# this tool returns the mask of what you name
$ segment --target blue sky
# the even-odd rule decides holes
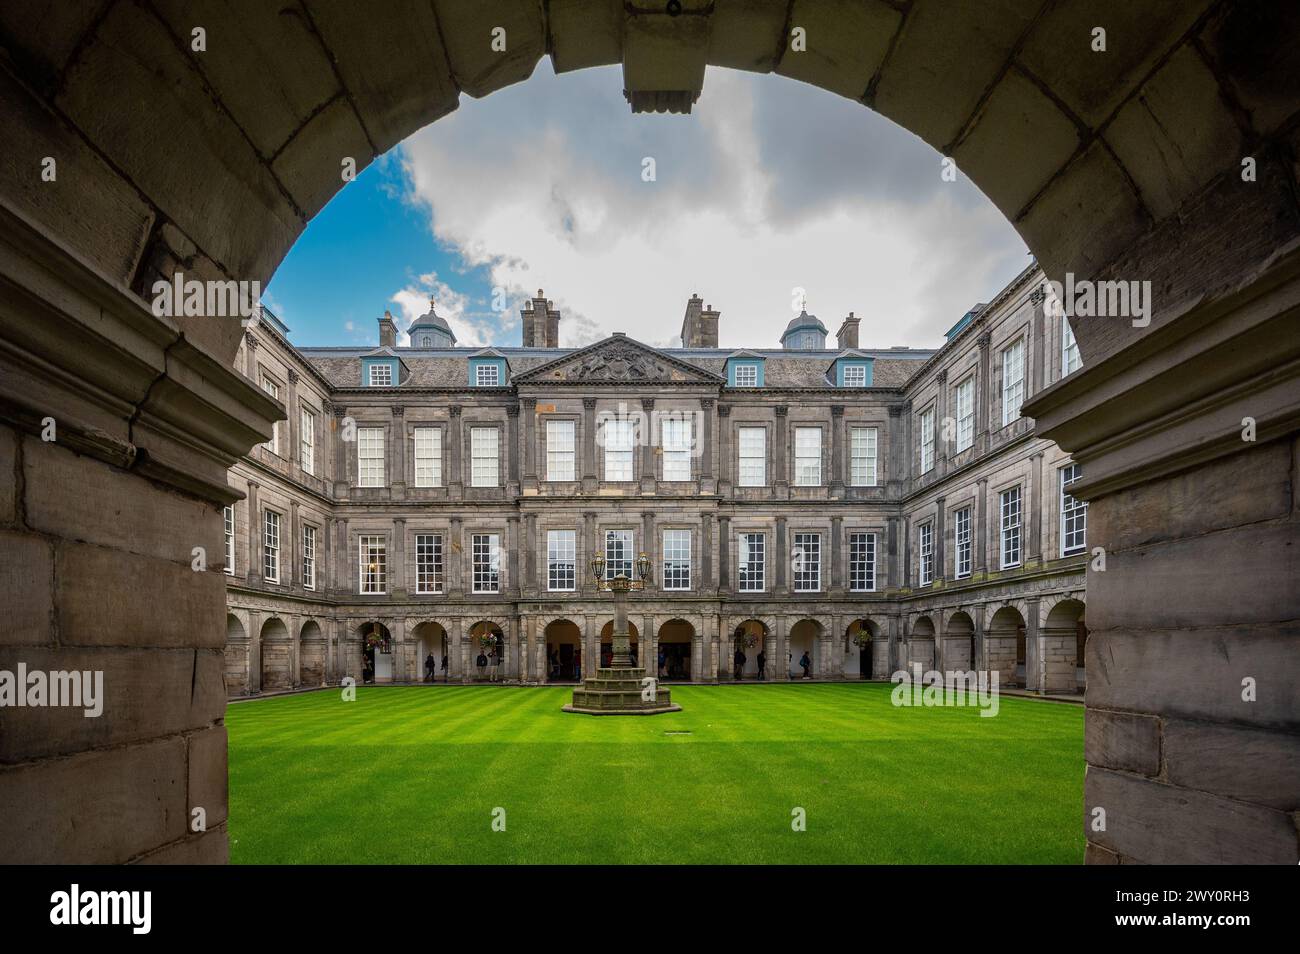
[[[618,67],[555,76],[544,59],[530,80],[476,101],[463,96],[458,110],[409,137],[342,190],[309,225],[267,287],[266,302],[289,326],[298,345],[377,343],[377,317],[390,308],[402,328],[425,310],[431,293],[463,345],[519,343],[518,307],[541,286],[561,310],[561,345],[581,345],[619,330],[654,345],[675,345],[687,297],[696,292],[721,313],[722,346],[774,347],[800,288],[832,334],[850,309],[861,319],[863,347],[930,346],[975,302],[987,300],[1029,262],[1024,244],[1003,217],[968,180],[942,181],[940,156],[920,139],[853,102],[781,77],[709,69],[702,97],[690,116],[633,116],[623,98]],[[493,289],[500,289],[507,309],[492,311]],[[644,177],[647,159],[654,159],[655,178]]]

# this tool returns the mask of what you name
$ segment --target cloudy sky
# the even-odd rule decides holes
[[[987,300],[1030,261],[1025,246],[1009,224],[968,180],[942,181],[940,155],[911,134],[857,104],[788,79],[709,68],[702,96],[690,116],[632,115],[621,94],[621,71],[614,67],[555,76],[544,59],[531,80],[479,100],[463,98],[459,110],[412,136],[350,183],[311,223],[271,282],[265,300],[291,326],[296,344],[377,344],[377,317],[389,308],[403,328],[435,298],[463,345],[520,343],[519,307],[541,287],[561,310],[561,345],[582,345],[617,330],[656,345],[677,345],[686,299],[695,291],[720,312],[721,345],[776,347],[798,289],[832,334],[849,310],[860,316],[863,347],[930,346],[975,302]]]

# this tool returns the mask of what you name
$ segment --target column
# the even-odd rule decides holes
[[[1033,307],[1031,325],[1032,351],[1032,374],[1026,374],[1025,402],[1029,400],[1031,396],[1043,390],[1046,385],[1046,369],[1045,352],[1046,338],[1045,301],[1046,295],[1044,286],[1040,286],[1030,293],[1029,299]]]
[[[1040,601],[1037,599],[1027,600],[1025,645],[1026,649],[1025,669],[1026,673],[1026,689],[1039,692],[1043,691],[1040,671],[1042,655],[1039,634]]]
[[[517,404],[507,405],[506,411],[507,415],[506,459],[507,486],[506,490],[508,498],[518,497],[520,487],[519,434],[519,426],[520,406]]]
[[[248,689],[250,693],[260,693],[262,686],[261,638],[262,612],[250,610],[248,616]]]
[[[387,454],[391,468],[389,479],[390,491],[393,499],[399,500],[404,499],[407,482],[407,476],[405,463],[407,439],[404,418],[404,405],[395,405],[391,409],[390,447]]]
[[[985,575],[987,571],[987,558],[990,542],[990,534],[988,520],[988,503],[987,478],[981,478],[977,483],[977,499],[972,530],[973,564],[973,575]]]
[[[843,405],[832,405],[831,410],[831,474],[829,485],[831,498],[841,498],[844,494],[844,424],[843,417],[845,409]]]
[[[977,456],[987,452],[989,445],[990,422],[989,418],[993,396],[992,391],[991,358],[990,352],[991,332],[985,331],[978,336],[979,360],[979,367],[976,385],[976,428],[977,432],[976,445]]]
[[[537,515],[529,512],[525,517],[525,539],[524,543],[525,561],[525,574],[521,588],[524,594],[536,594],[541,588],[537,576],[539,547],[537,535]],[[583,548],[575,542],[575,558],[578,562],[575,572],[580,577],[585,571],[582,563]]]
[[[355,430],[348,432],[346,428],[346,408],[340,405],[334,405],[332,437],[334,454],[334,470],[333,479],[336,498],[347,499],[350,483],[348,464],[350,455],[349,450],[355,441]]]
[[[245,376],[252,382],[260,387],[257,374],[256,351],[259,345],[259,341],[251,331],[246,330],[244,334],[245,346]]]
[[[903,516],[901,525],[902,539],[902,547],[901,586],[905,588],[912,588],[913,573],[910,548],[911,542],[911,519]]]
[[[462,518],[454,515],[450,521],[449,540],[443,556],[446,562],[445,570],[448,581],[448,596],[455,601],[463,598],[465,592],[464,579],[464,568],[467,557],[464,546]]]
[[[775,584],[774,593],[778,596],[788,595],[787,580],[787,569],[790,563],[790,553],[786,540],[787,532],[785,516],[777,516],[776,522],[774,564],[775,574]]]
[[[702,632],[695,632],[692,638],[691,651],[691,683],[701,683],[705,681],[703,668],[704,662],[704,638]]]
[[[398,517],[393,520],[392,547],[392,594],[395,599],[402,600],[407,598],[409,590],[406,569],[405,518]]]
[[[263,523],[258,500],[258,490],[260,485],[254,481],[249,481],[247,485],[247,540],[248,548],[247,579],[250,585],[260,582],[262,567],[262,545]]]
[[[901,549],[899,537],[899,528],[900,518],[891,515],[887,520],[887,528],[886,532],[887,542],[887,555],[886,566],[887,577],[885,588],[897,590],[903,586],[903,575],[901,565]]]
[[[462,428],[461,413],[462,409],[460,405],[452,405],[448,407],[449,415],[449,422],[447,430],[447,437],[449,445],[449,478],[447,482],[450,499],[461,499],[463,495],[463,468],[462,461],[464,438]]]
[[[337,592],[351,594],[357,591],[356,577],[351,573],[348,522],[348,518],[336,518],[336,525],[337,544],[335,548],[335,575]]]
[[[654,582],[648,589],[662,589],[661,568],[658,564],[659,543],[655,523],[655,515],[653,511],[642,511],[642,530],[641,551],[645,552],[650,561],[650,569],[651,578]]]
[[[1024,563],[1028,566],[1042,562],[1042,519],[1044,490],[1043,469],[1043,452],[1037,452],[1030,458],[1029,520],[1027,529],[1026,548]]]
[[[904,454],[906,443],[903,424],[906,405],[902,404],[889,405],[888,462],[886,479],[891,497],[901,493],[906,479],[904,463]]]
[[[596,398],[584,398],[582,471],[583,490],[587,493],[594,493],[598,487],[597,472],[596,416],[595,411],[597,403]]]
[[[603,541],[599,539],[599,532],[596,525],[597,513],[589,511],[583,513],[584,523],[583,537],[586,542],[587,559],[585,565],[577,568],[577,572],[580,582],[579,590],[589,598],[594,597],[598,591],[593,581],[590,569],[590,562],[597,554],[602,554],[604,550]]]
[[[301,417],[296,396],[299,373],[290,367],[287,371],[286,412],[287,419],[285,429],[288,442],[288,451],[287,458],[293,466],[300,463],[301,431]]]
[[[285,564],[281,569],[281,581],[287,585],[294,585],[300,589],[302,584],[301,573],[302,562],[301,555],[301,535],[299,512],[299,504],[297,500],[291,500],[288,518],[288,540],[282,542],[282,550],[287,554],[288,558]],[[286,541],[288,545],[284,546]]]
[[[701,582],[697,587],[698,591],[716,592],[717,583],[713,576],[712,568],[713,536],[713,515],[705,512],[702,516],[701,538],[700,545],[700,578]]]
[[[719,517],[719,570],[718,589],[720,593],[729,593],[731,589],[729,569],[730,544],[731,536],[730,527],[731,517],[723,515]]]
[[[787,430],[788,407],[783,405],[775,407],[775,419],[773,457],[773,473],[771,483],[776,497],[783,498],[788,497],[789,489]]]
[[[832,595],[842,595],[845,590],[842,560],[842,516],[832,516],[830,543],[830,568],[829,591]]]
[[[657,488],[656,473],[656,457],[655,450],[658,446],[659,435],[655,433],[655,421],[654,414],[655,398],[643,398],[641,402],[645,425],[639,441],[640,445],[641,469],[640,489],[642,494],[654,494]]]
[[[408,650],[405,632],[405,619],[400,616],[391,621],[390,627],[393,638],[393,681],[397,683],[411,681],[414,674],[407,669],[408,658]],[[422,662],[418,664],[422,666]]]
[[[334,592],[338,580],[334,573],[333,558],[335,549],[334,541],[336,518],[327,515],[323,521],[319,552],[317,562],[317,588],[322,597],[327,597]]]
[[[779,614],[776,618],[776,632],[771,649],[768,653],[767,667],[773,674],[773,678],[778,681],[789,681],[790,664],[787,634],[789,624],[786,617]]]
[[[731,493],[733,482],[733,465],[732,461],[730,416],[731,406],[719,404],[717,410],[719,421],[718,452],[718,493],[724,497]]]
[[[520,519],[517,513],[507,514],[507,523],[506,544],[508,548],[508,584],[503,591],[508,599],[519,599],[522,594],[522,581],[520,571]]]
[[[934,580],[936,584],[946,579],[945,566],[945,497],[941,496],[936,501],[937,509],[934,526],[933,552],[934,556]]]
[[[699,463],[700,492],[706,494],[716,493],[717,486],[714,477],[714,431],[715,401],[711,398],[701,399],[702,421],[701,449],[698,457]]]
[[[525,490],[536,491],[538,487],[536,455],[537,447],[537,423],[536,398],[521,398],[522,413],[524,420],[524,462],[523,485]]]

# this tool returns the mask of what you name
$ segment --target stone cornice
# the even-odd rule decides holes
[[[284,417],[280,404],[186,337],[173,319],[156,317],[136,295],[54,240],[0,198],[0,365],[0,415],[24,430],[39,434],[41,420],[48,416],[58,421],[58,443],[212,502],[229,503],[241,497],[227,482],[227,469],[255,445],[271,437],[273,422]]]
[[[1242,439],[1243,418],[1254,419],[1258,444],[1300,429],[1300,239],[1281,250],[1245,283],[1218,298],[1196,302],[1176,317],[1152,329],[1123,350],[1052,385],[1026,403],[1022,413],[1035,419],[1039,436],[1056,442],[1083,466],[1083,476],[1070,491],[1080,499],[1089,499],[1250,448]]]

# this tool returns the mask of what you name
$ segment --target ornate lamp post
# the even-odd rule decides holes
[[[598,555],[590,562],[595,584],[598,590],[613,592],[615,613],[614,630],[612,636],[613,656],[611,669],[631,669],[630,634],[627,619],[627,592],[644,590],[649,579],[650,563],[648,556],[642,551],[636,561],[634,579],[620,573],[611,579],[605,579],[606,561],[603,555]]]
[[[597,590],[613,592],[615,617],[612,636],[613,650],[612,666],[595,669],[595,676],[585,679],[583,687],[574,689],[572,702],[563,711],[596,715],[651,715],[680,711],[680,706],[671,703],[669,691],[658,688],[655,678],[647,677],[645,668],[632,666],[629,629],[627,617],[627,593],[644,590],[650,581],[650,559],[642,552],[635,561],[634,578],[621,573],[606,580],[607,562],[602,554],[592,558],[590,566]]]

